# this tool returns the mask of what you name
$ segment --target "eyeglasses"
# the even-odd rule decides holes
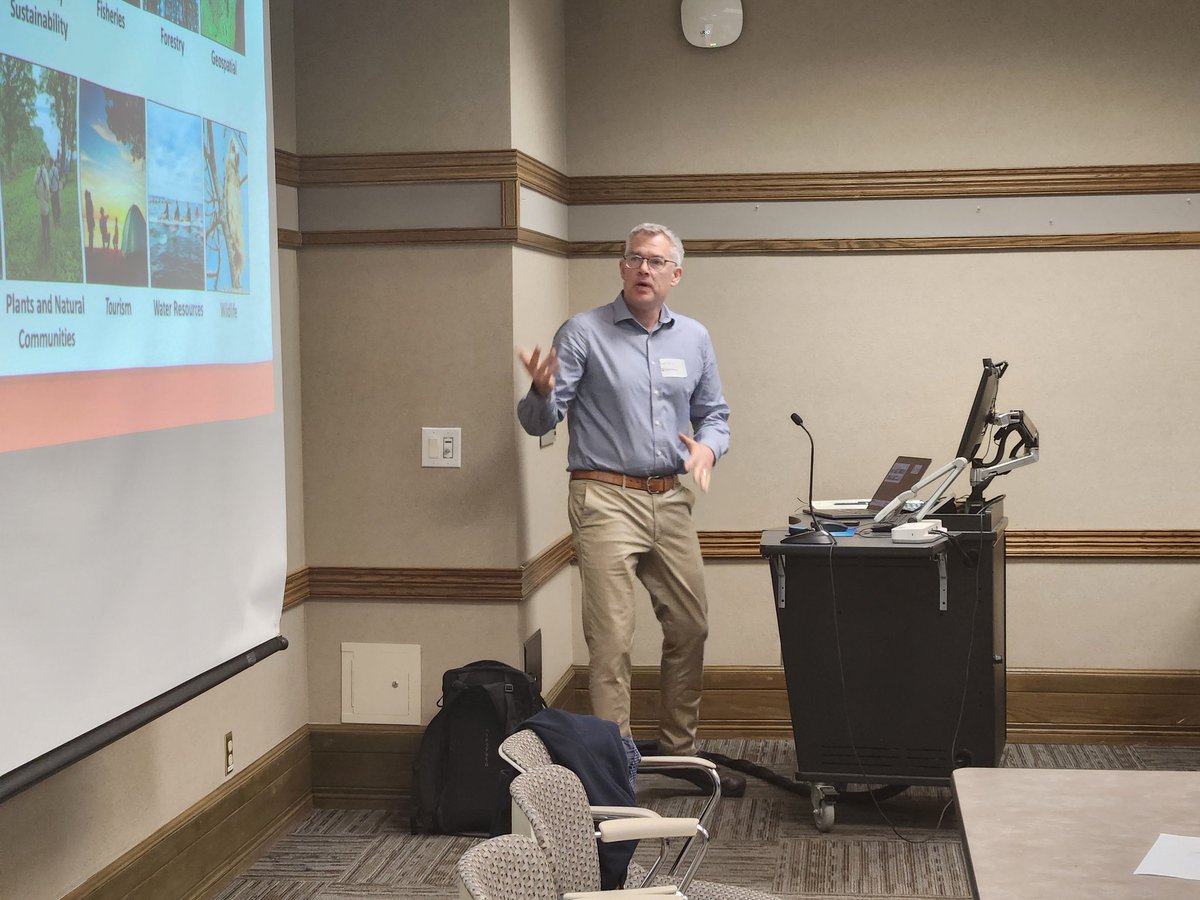
[[[645,257],[635,254],[630,254],[622,257],[623,264],[626,268],[633,269],[639,269],[643,263],[647,264],[651,271],[658,272],[663,271],[668,265],[672,266],[677,265],[676,261],[666,258],[657,256],[653,257]]]

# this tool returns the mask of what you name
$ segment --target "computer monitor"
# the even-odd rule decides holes
[[[983,370],[975,396],[957,452],[956,457],[965,459],[973,465],[982,464],[979,456],[986,433],[995,409],[999,381],[1007,368],[1007,362],[993,363],[990,358],[984,358],[983,363]]]

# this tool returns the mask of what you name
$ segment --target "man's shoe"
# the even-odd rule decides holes
[[[712,793],[712,780],[707,770],[687,767],[672,769],[665,769],[655,773],[665,775],[669,777],[687,781],[699,787],[707,793]],[[739,774],[718,769],[722,797],[740,797],[744,795],[746,787],[745,779]]]

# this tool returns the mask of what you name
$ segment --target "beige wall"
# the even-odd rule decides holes
[[[511,147],[509,40],[509,4],[492,0],[356,0],[336,3],[302,0],[296,4],[295,45],[296,91],[301,100],[296,113],[299,151],[305,154],[372,152],[402,152],[494,149]]]
[[[510,0],[510,51],[512,128],[511,145],[559,171],[566,170],[566,97],[565,30],[562,0]]]
[[[1195,111],[1200,51],[1193,36],[1200,30],[1200,5],[1179,0],[1055,0],[1021,0],[998,5],[987,0],[759,0],[744,4],[744,30],[737,43],[715,51],[688,45],[679,28],[679,3],[669,0],[606,0],[604,3],[567,3],[568,171],[570,175],[798,171],[847,171],[1194,162],[1200,127]]]
[[[511,404],[512,250],[505,246],[472,248],[321,248],[303,251],[300,258],[305,488],[307,557],[310,565],[462,567],[514,567],[521,563],[515,526],[518,506]],[[462,468],[421,468],[421,426],[462,428]]]
[[[519,512],[523,526],[521,551],[524,559],[529,559],[562,537],[568,529],[565,500],[567,480],[566,469],[566,422],[559,425],[555,442],[547,447],[541,447],[538,440],[527,435],[513,415],[509,421],[509,429],[515,438],[522,502]],[[556,330],[570,313],[568,302],[568,260],[516,247],[513,251],[512,335],[514,345],[527,350],[548,348]],[[510,409],[529,391],[529,378],[514,352],[510,357],[512,392]]]
[[[816,438],[816,492],[822,496],[868,495],[895,454],[906,453],[945,462],[954,456],[985,357],[1011,361],[998,393],[1000,408],[1027,410],[1046,438],[1043,460],[995,481],[993,493],[1007,493],[1010,527],[1026,529],[1194,528],[1200,485],[1186,474],[1193,448],[1200,442],[1200,422],[1186,413],[1196,368],[1195,353],[1174,335],[1200,326],[1200,251],[1091,251],[976,254],[934,254],[687,259],[683,281],[670,298],[674,309],[704,321],[712,334],[732,415],[733,449],[716,470],[713,491],[697,509],[701,529],[754,529],[782,522],[807,488],[809,448],[804,434],[789,421],[789,412],[799,412]],[[606,303],[616,287],[614,264],[606,260],[572,261],[571,297]]]

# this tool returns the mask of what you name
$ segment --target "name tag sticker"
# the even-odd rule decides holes
[[[685,360],[681,359],[662,358],[660,362],[661,373],[662,377],[669,377],[682,378],[687,377]]]

